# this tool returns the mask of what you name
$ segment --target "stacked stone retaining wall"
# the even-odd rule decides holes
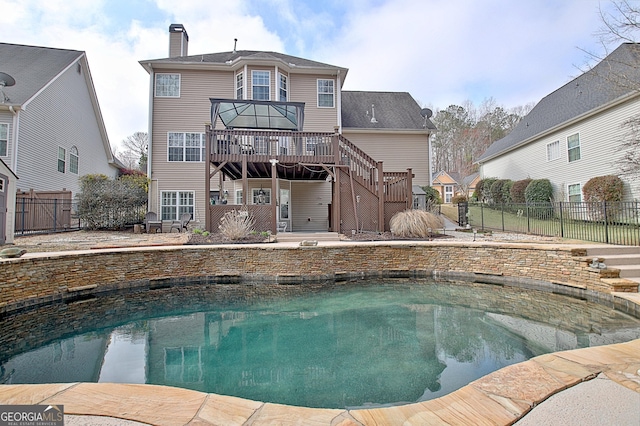
[[[602,271],[590,268],[585,258],[586,250],[572,246],[560,246],[521,244],[477,244],[404,242],[400,243],[368,243],[325,245],[310,247],[275,245],[245,246],[182,246],[92,250],[51,254],[29,254],[19,259],[3,259],[0,263],[0,314],[57,300],[81,297],[86,294],[132,287],[163,287],[181,280],[201,279],[205,282],[228,282],[261,281],[291,284],[328,280],[339,280],[368,276],[429,276],[463,278],[481,282],[501,284],[516,281],[531,287],[548,283],[565,287],[568,293],[585,291],[601,294],[611,293],[612,288],[602,281]]]

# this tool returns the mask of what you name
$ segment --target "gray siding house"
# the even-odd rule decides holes
[[[79,189],[79,177],[86,174],[103,174],[114,177],[118,172],[106,132],[85,53],[80,51],[0,43],[0,72],[12,77],[16,84],[0,87],[0,157],[20,178],[17,190],[54,191],[68,190],[75,194]]]
[[[243,50],[206,54],[188,54],[188,34],[181,24],[172,24],[169,29],[169,58],[139,61],[150,76],[149,169],[149,209],[158,212],[162,220],[176,220],[183,212],[192,214],[192,225],[216,231],[218,216],[231,206],[248,205],[255,208],[255,215],[274,225],[276,221],[289,231],[316,231],[382,228],[392,213],[389,203],[385,208],[382,194],[397,196],[397,209],[406,207],[399,198],[411,201],[411,178],[416,185],[429,185],[429,136],[435,129],[428,110],[423,110],[408,93],[386,92],[351,92],[341,90],[349,69],[276,52]],[[395,185],[393,193],[382,188]],[[286,119],[273,118],[284,112]],[[398,189],[402,184],[409,194]]]
[[[624,183],[624,199],[628,201],[640,199],[640,180],[621,175],[617,164],[625,152],[623,144],[627,137],[628,129],[624,122],[640,113],[640,44],[624,43],[591,69],[542,99],[508,136],[493,143],[477,161],[481,167],[481,173],[484,178],[493,177],[516,180],[528,178],[537,179],[548,178],[553,184],[556,201],[582,201],[582,187],[590,178],[607,175],[620,175]]]
[[[16,194],[16,187],[17,177],[4,161],[0,157],[0,245],[13,243],[15,220]]]

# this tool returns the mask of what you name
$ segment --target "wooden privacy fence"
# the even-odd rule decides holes
[[[15,221],[15,235],[22,235],[34,233],[63,231],[80,229],[80,221],[74,215],[74,205],[72,201],[72,195],[70,191],[43,192],[28,191],[30,192],[18,192],[16,198]]]

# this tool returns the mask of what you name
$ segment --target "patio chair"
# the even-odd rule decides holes
[[[277,231],[278,233],[282,232],[286,232],[287,224],[287,222],[278,222],[277,225]]]
[[[183,228],[186,232],[187,226],[191,219],[191,214],[189,213],[184,213],[180,216],[180,220],[173,220],[170,228],[170,232],[174,229],[178,229],[178,232],[182,232]]]
[[[146,233],[151,233],[152,229],[156,234],[158,230],[162,233],[162,221],[158,220],[156,212],[147,212],[145,216],[144,224]]]

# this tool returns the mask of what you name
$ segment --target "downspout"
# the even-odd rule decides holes
[[[340,70],[338,70],[336,76],[336,83],[337,87],[336,88],[337,120],[337,124],[339,128],[339,132],[341,135],[342,131],[341,110],[341,83]]]
[[[13,114],[13,152],[11,162],[11,166],[14,173],[18,176],[17,165],[18,144],[19,124],[19,118],[18,111],[15,110],[12,104],[9,107],[10,112]]]
[[[150,71],[150,82],[149,97],[148,136],[147,159],[147,175],[150,182],[152,179],[152,149],[153,131],[152,133],[153,125],[153,111],[154,89],[154,78],[155,74],[151,64],[148,64]],[[148,210],[151,211],[151,192],[153,185],[149,184],[148,201]]]
[[[428,135],[428,178],[429,186],[432,187],[432,180],[433,176],[432,165],[432,159],[433,155],[432,146],[432,135],[431,131]]]

